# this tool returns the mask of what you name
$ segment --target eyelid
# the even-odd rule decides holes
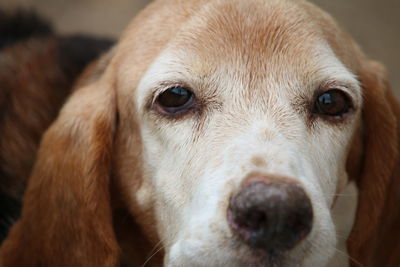
[[[329,81],[327,81],[323,83],[322,83],[319,88],[320,92],[327,91],[334,89],[339,89],[345,92],[350,96],[353,97],[357,97],[358,94],[357,93],[360,85],[349,82]]]

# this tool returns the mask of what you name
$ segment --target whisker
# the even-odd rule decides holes
[[[161,240],[155,247],[152,251],[156,250],[155,251],[155,252],[148,257],[141,267],[144,267],[156,254],[164,248],[164,246],[162,245],[157,249],[155,250],[156,247],[161,244]]]
[[[348,197],[352,196],[357,197],[357,194],[353,193],[336,193],[332,194],[328,194],[326,195],[333,196],[350,196]]]
[[[311,247],[313,248],[319,253],[323,254],[323,255],[328,257],[328,256],[330,257],[331,255],[326,254],[328,253],[323,252],[320,250],[320,246],[313,244],[315,243],[309,242],[308,242]]]
[[[349,238],[347,236],[339,233],[336,233],[336,237],[337,237],[341,239],[346,240]]]
[[[352,257],[346,252],[341,250],[334,246],[332,246],[333,249],[340,254],[343,255],[349,259],[349,261],[353,262],[354,263],[358,266],[363,267],[363,264],[362,264]],[[324,252],[320,251],[320,247],[317,245],[311,242],[308,242],[309,244],[310,245],[318,251],[318,253],[322,253]],[[328,256],[327,254],[324,255]]]
[[[335,247],[332,248],[336,249],[334,250],[341,254],[347,257],[348,257],[349,260],[359,266],[363,267],[363,264],[362,264],[352,257],[346,252],[342,251],[339,249]]]
[[[161,244],[162,242],[162,240],[161,240],[156,244],[155,244],[153,248],[149,253],[149,255],[153,255],[151,254],[155,252],[153,251],[156,251]]]

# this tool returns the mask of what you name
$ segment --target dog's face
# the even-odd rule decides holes
[[[350,38],[322,11],[300,0],[158,0],[137,17],[111,52],[86,72],[76,90],[61,110],[58,118],[43,136],[37,159],[25,193],[21,218],[13,227],[0,250],[0,266],[117,266],[126,260],[131,249],[133,256],[129,260],[133,266],[141,266],[153,246],[153,255],[164,255],[165,266],[325,266],[334,253],[338,238],[348,241],[349,259],[364,266],[397,266],[400,261],[398,250],[400,159],[399,105],[388,90],[383,68],[366,58]],[[336,197],[348,180],[354,180],[359,191],[357,211],[346,209],[355,219],[349,238],[337,232],[333,209]],[[125,213],[128,207],[134,221]],[[129,225],[129,231],[118,224]]]
[[[344,56],[337,53],[342,48],[333,46],[326,33],[337,29],[323,29],[328,19],[317,10],[302,2],[282,1],[211,1],[175,8],[176,14],[170,14],[163,9],[149,20],[157,21],[138,33],[134,24],[122,40],[116,56],[117,90],[120,119],[119,140],[124,140],[118,154],[118,175],[133,213],[138,217],[154,217],[158,234],[166,254],[164,263],[168,266],[263,266],[268,263],[289,266],[298,264],[323,266],[333,253],[337,241],[331,211],[336,192],[348,181],[345,166],[352,137],[359,122],[359,112],[362,100],[360,86]],[[139,186],[132,168],[133,154],[139,147],[141,151],[141,174]]]

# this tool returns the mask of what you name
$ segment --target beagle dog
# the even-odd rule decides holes
[[[341,30],[330,16],[311,4],[300,0],[156,0],[135,18],[114,48],[86,70],[57,118],[43,136],[36,161],[25,192],[21,218],[12,228],[0,251],[0,266],[162,266],[337,266],[335,254],[345,253],[347,266],[398,266],[400,262],[400,142],[400,106],[388,88],[384,68],[378,63],[369,60],[349,36]],[[349,236],[340,234],[334,209],[339,200],[345,203],[343,212],[354,216]],[[354,182],[358,192],[356,210],[347,211],[345,187]],[[347,253],[336,247],[341,242],[347,242]]]

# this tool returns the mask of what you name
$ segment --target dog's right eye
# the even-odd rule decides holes
[[[158,108],[161,112],[169,114],[176,114],[188,110],[192,105],[194,101],[194,94],[187,89],[179,86],[177,86],[168,89],[162,93],[157,97],[156,102]]]

